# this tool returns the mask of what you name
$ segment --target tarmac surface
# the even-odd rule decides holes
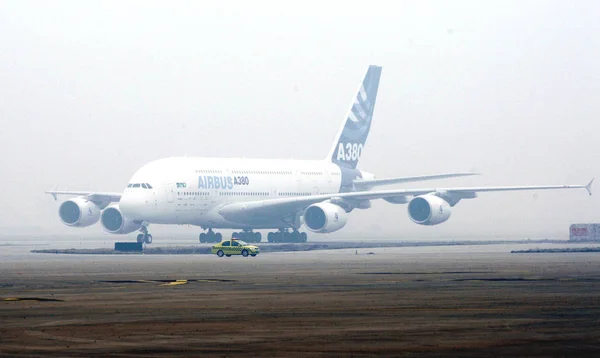
[[[533,248],[541,245],[519,245],[451,246],[325,250],[321,251],[262,253],[254,258],[219,258],[209,255],[79,255],[33,254],[27,243],[20,246],[0,246],[0,356],[223,356],[419,356],[600,356],[600,253],[510,254],[510,250]]]

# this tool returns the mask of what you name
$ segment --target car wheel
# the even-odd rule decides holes
[[[231,255],[229,254],[227,254],[226,257],[231,257]]]
[[[218,258],[219,257],[223,257],[224,256],[224,252],[221,250],[220,249],[217,253]]]
[[[241,253],[243,257],[247,257],[249,254],[247,250],[245,248]]]
[[[252,257],[255,257],[257,255],[255,254],[251,254]]]

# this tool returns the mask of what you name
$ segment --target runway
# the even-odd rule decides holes
[[[166,356],[225,356],[234,355],[265,356],[389,356],[408,355],[431,356],[551,356],[587,356],[600,354],[600,255],[593,253],[554,254],[510,254],[510,249],[522,249],[525,245],[488,245],[482,246],[385,248],[266,253],[254,258],[219,258],[207,255],[77,255],[29,254],[25,247],[3,251],[0,263],[0,355],[19,356],[59,355],[64,356]]]

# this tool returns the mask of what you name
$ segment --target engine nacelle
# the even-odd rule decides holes
[[[118,205],[112,205],[108,207],[102,212],[101,219],[101,224],[104,230],[112,234],[127,234],[138,230],[142,225],[126,218],[121,212]]]
[[[347,214],[345,210],[339,206],[331,203],[319,203],[309,206],[304,213],[304,223],[310,231],[320,233],[328,233],[336,231],[344,227],[347,221]]]
[[[428,195],[417,196],[410,201],[408,205],[408,213],[411,220],[416,223],[422,225],[436,225],[444,222],[448,220],[451,214],[451,205],[443,199],[431,194],[426,194]]]
[[[101,210],[97,205],[83,197],[76,197],[62,203],[59,208],[59,216],[62,223],[68,226],[77,227],[86,227],[97,223],[101,215]]]

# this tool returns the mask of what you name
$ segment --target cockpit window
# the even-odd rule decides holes
[[[153,189],[153,188],[150,184],[146,183],[136,183],[132,184],[128,184],[127,188],[139,188],[141,187],[145,189]]]

